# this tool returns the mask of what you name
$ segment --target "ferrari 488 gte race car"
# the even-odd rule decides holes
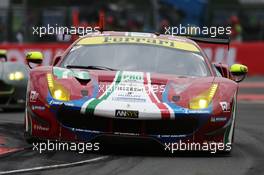
[[[16,62],[8,62],[7,59],[7,51],[5,50],[0,50],[0,108],[4,110],[10,110],[15,108],[19,108],[24,109],[25,107],[27,82],[29,70],[26,66],[25,64]]]
[[[238,86],[237,82],[247,74],[247,66],[236,64],[228,68],[221,64],[211,64],[202,49],[192,40],[183,37],[127,32],[102,32],[104,33],[91,34],[80,38],[71,45],[62,55],[55,58],[52,66],[40,66],[31,70],[28,85],[25,121],[25,135],[27,140],[38,139],[44,139],[80,142],[87,142],[102,137],[121,137],[154,140],[164,145],[170,143],[186,142],[195,143],[213,142],[220,143],[232,143],[234,130],[236,111]],[[41,62],[43,56],[38,52],[32,52],[27,55],[27,60],[34,63]]]

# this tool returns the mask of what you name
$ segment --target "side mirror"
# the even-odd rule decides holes
[[[28,52],[26,55],[26,59],[29,67],[32,68],[29,63],[41,64],[43,60],[43,54],[40,52],[34,51],[32,52]]]
[[[216,69],[221,75],[223,77],[230,79],[230,75],[231,77],[228,65],[220,63],[215,63],[213,64]]]
[[[0,59],[4,59],[5,61],[6,63],[7,61],[7,50],[1,49],[0,50]]]
[[[240,64],[233,64],[230,68],[230,72],[232,76],[232,79],[237,82],[240,82],[244,80],[248,72],[248,70],[247,66]]]

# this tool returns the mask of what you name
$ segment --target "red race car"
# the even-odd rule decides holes
[[[209,145],[213,143],[222,144],[224,151],[230,152],[233,139],[237,102],[238,83],[247,75],[247,67],[239,64],[233,65],[229,68],[221,64],[211,64],[202,49],[190,38],[145,33],[121,32],[104,32],[91,34],[80,38],[73,43],[62,55],[55,58],[52,66],[40,66],[31,70],[28,85],[25,122],[25,135],[28,142],[36,139],[69,141],[78,142],[88,142],[100,138],[122,137],[128,139],[132,138],[154,140],[170,149],[176,149],[177,144],[181,143],[196,145],[195,150],[202,150],[204,145]],[[43,60],[41,52],[29,52],[26,57],[29,63],[39,63]]]

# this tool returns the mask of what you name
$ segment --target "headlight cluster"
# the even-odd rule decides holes
[[[14,73],[10,73],[8,78],[10,79],[8,80],[14,81],[18,81],[24,79],[24,74],[21,72],[12,72]]]
[[[69,101],[70,97],[70,93],[60,84],[56,82],[55,81],[53,75],[49,73],[48,75],[47,73],[47,79],[49,90],[53,98],[57,99],[58,100],[65,101]]]
[[[216,92],[218,85],[219,84],[213,84],[210,88],[210,89],[194,98],[191,100],[189,105],[190,107],[190,109],[203,109],[208,108],[208,107],[212,100]]]

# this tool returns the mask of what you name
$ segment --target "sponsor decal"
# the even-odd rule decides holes
[[[227,118],[225,117],[212,117],[210,121],[214,123],[217,122],[223,122],[227,121]]]
[[[133,32],[129,32],[125,34],[127,35],[125,36],[139,37],[150,37],[153,36],[149,33],[145,33]],[[154,37],[155,37],[155,36],[154,35]]]
[[[210,113],[211,113],[211,111],[206,109],[204,110],[185,110],[185,113],[196,114]]]
[[[123,110],[118,109],[115,111],[115,115],[116,117],[131,118],[138,118],[139,112],[134,110]]]
[[[30,91],[30,102],[36,102],[37,99],[39,95],[40,94],[35,91]]]
[[[71,107],[75,106],[74,103],[68,102],[57,101],[51,100],[49,103],[49,105],[60,105],[64,104],[66,106],[71,106]]]
[[[140,134],[136,133],[129,133],[121,132],[123,133],[119,132],[115,132],[112,134],[117,135],[123,135],[128,136],[126,135],[135,136],[140,136]]]
[[[32,105],[31,109],[32,107],[32,110],[37,110],[44,111],[45,110],[45,106],[42,106]]]
[[[184,50],[188,51],[199,52],[200,52],[198,48],[193,44],[191,43],[173,40],[163,39],[154,38],[130,36],[108,36],[104,37],[100,36],[96,37],[90,37],[84,38],[77,43],[79,45],[86,45],[105,44],[117,44],[115,43],[122,44],[128,44],[126,43],[153,45],[166,47]]]
[[[129,102],[138,103],[145,103],[146,101],[147,100],[142,98],[128,97],[113,97],[112,100],[115,101]]]
[[[47,131],[49,131],[49,128],[48,127],[44,127],[40,125],[35,125],[33,126],[34,130]]]
[[[122,86],[117,87],[116,91],[117,90],[120,91],[135,92],[143,92],[143,88],[141,87],[136,87],[126,85]]]
[[[143,96],[140,94],[136,94],[132,92],[128,92],[126,93],[120,93],[115,96],[118,97],[126,97],[135,98],[139,98]]]
[[[230,104],[227,102],[220,102],[220,106],[221,106],[223,112],[230,112]]]
[[[64,102],[65,107],[66,106],[69,106],[74,107],[75,106],[74,103]]]
[[[123,82],[130,81],[128,82],[135,81],[142,81],[143,79],[143,77],[139,74],[123,74],[122,77]]]

